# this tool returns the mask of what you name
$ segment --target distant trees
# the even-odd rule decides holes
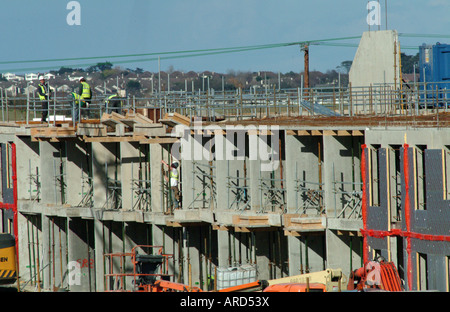
[[[348,60],[347,61],[343,61],[338,67],[337,65],[337,69],[341,71],[341,73],[348,74],[350,70],[352,65],[352,61]]]
[[[129,80],[126,85],[126,89],[128,93],[132,94],[136,94],[140,92],[141,86],[140,82],[139,82],[135,80]]]
[[[103,63],[98,63],[87,68],[87,72],[101,72],[105,70],[109,70],[112,69],[113,64],[109,62],[101,62]]]
[[[410,74],[414,72],[414,66],[416,63],[416,73],[420,72],[419,71],[418,65],[419,59],[419,53],[418,53],[415,55],[406,55],[405,53],[401,53],[401,60],[402,72],[406,74]]]

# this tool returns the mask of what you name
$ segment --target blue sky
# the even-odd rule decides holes
[[[69,25],[66,18],[73,10],[67,9],[68,0],[21,0],[9,1],[3,0],[0,5],[0,26],[2,30],[0,56],[0,72],[43,72],[63,66],[84,68],[97,62],[108,61],[123,68],[140,68],[154,72],[158,71],[157,55],[161,56],[161,70],[202,71],[207,70],[224,73],[231,71],[250,71],[303,72],[303,55],[298,45],[233,53],[166,59],[164,52],[237,47],[359,36],[369,28],[366,19],[368,13],[366,0],[318,0],[314,1],[296,0],[158,0],[77,0],[80,7],[80,25]],[[445,37],[401,37],[401,46],[414,47],[423,43],[432,44],[436,42],[450,43],[450,0],[387,0],[388,17],[388,29],[394,29],[400,33],[419,34],[439,34]],[[356,47],[312,45],[310,49],[310,70],[326,71],[338,67],[342,61],[354,59]],[[13,62],[54,59],[85,58],[101,57],[97,59],[68,60],[57,62]],[[381,30],[386,29],[385,0],[379,0],[381,7]],[[146,57],[112,58],[106,56],[114,56],[147,53],[157,53]],[[359,40],[351,39],[336,42],[357,44]],[[414,55],[419,50],[411,50],[404,48],[403,52]],[[154,59],[146,62],[133,61],[140,58]],[[127,63],[115,64],[119,59]],[[378,26],[371,26],[371,30],[377,30]]]

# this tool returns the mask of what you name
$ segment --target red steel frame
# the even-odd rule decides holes
[[[16,271],[18,272],[19,264],[19,255],[18,228],[18,224],[17,201],[17,180],[16,157],[16,147],[15,143],[11,143],[11,149],[12,173],[13,187],[13,203],[6,203],[0,202],[0,209],[13,209],[13,226],[15,241],[16,256],[17,266]]]

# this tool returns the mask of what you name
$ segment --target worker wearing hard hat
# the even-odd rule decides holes
[[[81,77],[80,80],[80,84],[78,90],[78,94],[80,98],[80,99],[84,100],[87,108],[91,102],[90,102],[92,97],[92,93],[90,85],[87,83],[84,77]]]
[[[39,98],[41,102],[42,108],[42,113],[41,122],[45,122],[47,121],[48,111],[49,101],[51,93],[51,91],[49,88],[48,84],[45,80],[44,76],[40,75],[42,76],[39,76],[39,80],[40,82],[38,86],[38,92]]]
[[[179,163],[175,162],[171,164],[170,171],[170,181],[171,189],[173,193],[174,197],[174,208],[178,210],[180,202],[181,195],[178,187],[179,183],[179,174],[178,169]]]
[[[79,118],[80,114],[79,113],[80,105],[82,106],[84,105],[84,101],[80,100],[80,96],[79,94],[75,92],[71,92],[70,97],[72,100],[72,113],[73,121],[74,123],[79,122]]]

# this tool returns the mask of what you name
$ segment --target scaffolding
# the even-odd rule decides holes
[[[362,182],[358,182],[352,181],[353,182],[337,181],[336,179],[334,163],[333,164],[333,183],[334,205],[335,206],[334,213],[334,218],[353,219],[362,219]],[[351,185],[351,189],[347,188]],[[340,208],[337,207],[340,203]]]
[[[41,183],[39,179],[39,168],[37,165],[35,168],[35,174],[32,174],[31,161],[30,159],[29,162],[29,197],[31,202],[38,202],[40,201],[41,189]]]
[[[192,199],[191,203],[186,207],[189,209],[210,209],[212,212],[217,205],[217,198],[215,178],[215,166],[213,166],[211,161],[206,164],[194,161],[192,163],[192,173],[193,177],[192,182]],[[200,181],[200,187],[198,188],[196,187]]]
[[[138,177],[136,180],[134,177],[134,163],[132,163],[132,173],[131,186],[132,194],[131,198],[132,202],[132,210],[139,210],[148,212],[151,211],[151,192],[150,167],[148,162],[141,163],[140,161],[139,166]]]
[[[274,178],[274,174],[272,171],[270,178],[263,178],[260,176],[259,180],[260,202],[260,208],[259,213],[274,212],[279,208],[282,212],[286,212],[286,190],[283,186],[285,185],[285,179],[278,179]]]
[[[249,182],[250,178],[246,176],[246,172],[244,168],[244,177],[234,176],[230,176],[230,172],[229,159],[227,162],[227,200],[228,204],[227,205],[228,209],[233,209],[239,211],[249,210],[251,203],[250,189]]]
[[[121,180],[117,178],[117,167],[116,169],[114,178],[110,178],[108,175],[108,166],[105,162],[105,169],[106,189],[107,187],[106,194],[106,199],[105,203],[103,207],[105,209],[112,209],[116,210],[122,208],[122,184]]]
[[[66,195],[67,190],[66,192],[67,185],[65,177],[66,177],[66,162],[60,156],[60,160],[58,165],[56,159],[53,159],[54,174],[55,186],[55,204],[58,204],[58,188],[59,190],[60,200],[60,204],[67,204]]]
[[[93,178],[83,171],[83,169],[81,166],[81,198],[82,196],[80,203],[76,206],[81,207],[87,207],[92,208],[94,203],[93,202]]]
[[[313,182],[296,179],[296,213],[303,215],[312,215],[311,210],[315,212],[316,215],[321,215],[325,212],[325,208],[323,202],[323,198],[324,192],[323,187],[324,183]]]

